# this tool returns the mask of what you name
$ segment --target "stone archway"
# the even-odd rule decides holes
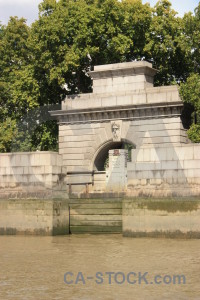
[[[134,144],[129,141],[123,139],[120,141],[116,141],[110,140],[105,143],[97,150],[95,154],[92,162],[93,166],[93,186],[94,184],[93,190],[99,191],[104,190],[113,190],[114,187],[113,184],[115,181],[115,186],[120,186],[120,189],[124,190],[125,183],[127,179],[122,177],[127,177],[127,170],[125,170],[127,167],[127,160],[131,161],[131,150],[137,148]],[[113,176],[114,173],[117,174],[115,178]]]
[[[125,139],[121,139],[121,141],[116,141],[110,140],[105,143],[98,148],[94,155],[93,160],[92,158],[93,171],[104,171],[105,169],[105,162],[108,157],[109,153],[108,155],[109,150],[120,149],[127,149],[129,155],[128,160],[131,161],[131,151],[132,149],[136,149],[136,145],[129,140]]]

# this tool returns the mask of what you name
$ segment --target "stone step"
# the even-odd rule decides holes
[[[116,227],[118,226],[84,226],[80,225],[82,226],[70,226],[70,230],[72,234],[76,233],[80,234],[81,233],[121,233],[122,231],[122,227],[120,226]]]
[[[71,215],[70,220],[72,225],[72,222],[76,220],[85,221],[122,221],[122,215]]]
[[[122,213],[122,209],[116,208],[98,208],[90,208],[86,209],[84,208],[80,208],[78,209],[70,209],[70,215],[118,215],[116,214],[121,215]]]
[[[113,220],[106,221],[104,220],[91,220],[93,221],[85,220],[81,220],[78,218],[73,218],[75,219],[71,219],[70,226],[70,228],[74,226],[95,226],[112,227],[121,227],[122,225],[122,220],[117,221]]]
[[[118,202],[119,203],[109,203],[101,202],[99,203],[73,203],[69,204],[70,209],[76,210],[77,209],[96,209],[94,210],[101,209],[114,209],[116,208],[121,209],[122,207],[122,203]]]
[[[122,232],[122,199],[118,198],[109,199],[103,198],[99,199],[70,199],[69,207],[70,209],[69,213],[70,215],[70,229],[71,233],[88,233],[86,232],[93,233],[112,233],[116,232],[117,233]]]

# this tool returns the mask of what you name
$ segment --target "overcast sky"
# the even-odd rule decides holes
[[[38,16],[38,4],[43,1],[41,0],[0,0],[0,20],[2,24],[6,24],[8,21],[10,16],[14,16],[23,17],[26,19],[28,24],[32,23]],[[192,11],[193,13],[195,6],[196,8],[200,0],[171,0],[172,5],[174,9],[178,12],[180,16],[183,16],[185,12]],[[152,7],[156,4],[157,0],[143,0],[143,3],[148,2],[149,2]]]

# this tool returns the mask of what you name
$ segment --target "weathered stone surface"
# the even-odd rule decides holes
[[[105,199],[93,199],[89,200],[87,199],[77,200],[79,199],[70,200],[70,229],[72,233],[93,232],[97,233],[98,232],[122,232],[122,201],[119,199],[115,199],[115,202],[109,199]]]
[[[49,189],[51,190],[57,187],[62,189],[63,182],[62,184],[63,177],[64,167],[62,167],[62,157],[58,153],[52,152],[36,152],[16,153],[0,154],[0,198],[7,198],[9,194],[11,198],[12,197],[22,197],[23,194],[29,197],[42,197],[47,194]],[[7,167],[2,167],[4,165]]]
[[[200,238],[200,201],[197,199],[190,200],[188,199],[183,200],[179,199],[175,199],[167,200],[169,199],[155,200],[152,199],[148,200],[134,200],[124,200],[123,205],[123,236],[142,237],[146,236],[149,237],[167,237]]]
[[[69,205],[67,200],[32,200],[26,199],[24,200],[21,199],[17,200],[0,200],[0,235],[18,234],[35,235],[58,235],[69,234]]]

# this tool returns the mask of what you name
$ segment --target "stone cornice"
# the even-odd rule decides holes
[[[113,77],[129,76],[133,76],[142,74],[145,75],[151,76],[153,77],[157,72],[158,71],[154,69],[147,66],[140,66],[136,68],[130,67],[120,69],[106,70],[94,71],[88,72],[92,79],[108,78]]]
[[[129,62],[110,64],[94,66],[94,71],[89,72],[90,76],[94,79],[123,76],[132,76],[140,74],[152,76],[154,76],[156,73],[158,71],[153,68],[152,69],[152,64],[146,61],[132,61],[134,62]]]
[[[69,124],[101,122],[106,122],[114,120],[133,120],[153,118],[174,117],[174,116],[179,117],[181,114],[183,103],[179,101],[180,102],[166,103],[162,103],[141,105],[123,106],[102,108],[98,108],[75,110],[68,110],[54,111],[50,112],[51,116],[58,119],[60,125],[65,124]]]

